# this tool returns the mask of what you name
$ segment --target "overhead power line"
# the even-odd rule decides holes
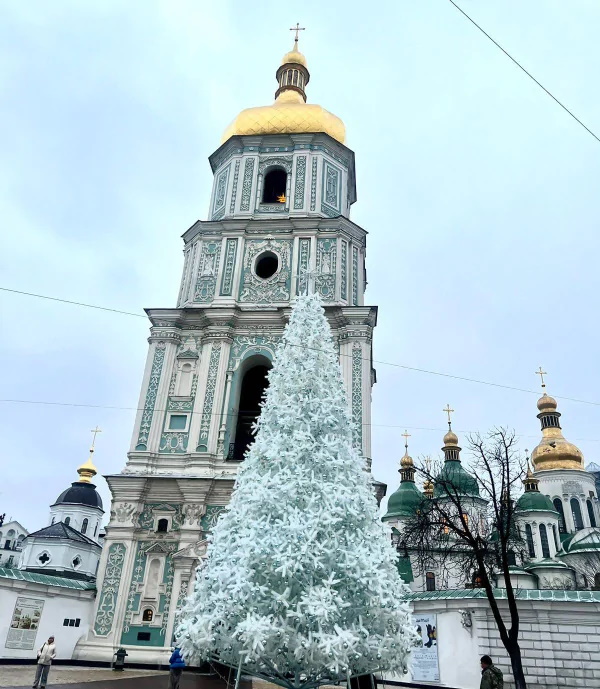
[[[499,49],[520,69],[533,81],[565,111],[595,139],[600,143],[600,138],[588,127],[568,108],[542,84],[510,54],[489,34],[453,0],[448,0],[452,5]]]
[[[371,363],[393,367],[409,371],[442,377],[487,386],[530,394],[539,395],[541,391],[522,388],[474,378],[406,365],[395,362],[390,362],[362,356],[362,361],[367,361]],[[137,313],[89,304],[16,290],[3,287],[0,287],[0,291],[35,297],[67,304],[88,308],[98,309],[111,312],[138,317],[147,318],[144,315]],[[585,400],[566,396],[554,395],[557,399],[595,406],[600,406],[600,402]],[[291,345],[314,351],[323,351],[318,348],[312,348],[301,345]],[[340,353],[340,356],[352,358],[351,354]]]

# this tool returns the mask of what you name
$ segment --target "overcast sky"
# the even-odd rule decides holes
[[[300,39],[311,73],[308,97],[345,119],[349,146],[356,152],[358,197],[351,218],[367,230],[368,303],[380,306],[374,349],[375,359],[538,391],[537,367],[548,370],[548,392],[600,403],[598,387],[598,190],[600,146],[446,0],[385,0],[373,6],[360,2],[170,1],[0,1],[0,6],[0,206],[2,214],[0,265],[2,286],[130,311],[175,305],[182,264],[182,233],[197,219],[205,219],[212,179],[207,157],[218,147],[223,129],[243,107],[272,103],[277,65],[292,43],[288,28],[298,21],[307,28]],[[2,398],[129,407],[136,406],[148,344],[146,320],[2,293]],[[0,509],[33,531],[47,524],[48,507],[76,476],[76,467],[86,459],[93,426],[102,427],[94,460],[103,474],[119,472],[125,463],[134,420],[134,411],[2,403]],[[521,447],[533,448],[540,438],[535,395],[409,371],[379,363],[373,398],[373,472],[395,490],[404,427],[409,428],[411,455],[438,454],[445,427],[442,407],[451,403],[459,436],[504,424],[522,434]],[[596,0],[462,1],[462,7],[600,136],[600,99],[598,95],[600,6]],[[565,435],[581,447],[587,462],[600,459],[600,406],[559,401]],[[103,478],[98,483],[107,507],[110,496]]]

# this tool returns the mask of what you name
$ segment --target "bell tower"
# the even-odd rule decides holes
[[[341,119],[316,104],[307,103],[306,88],[311,78],[304,55],[299,51],[298,36],[276,72],[277,85],[274,104],[243,110],[226,129],[220,146],[209,158],[214,178],[207,221],[197,220],[184,234],[184,267],[176,307],[146,309],[151,324],[148,355],[131,445],[123,472],[106,477],[114,499],[98,575],[98,592],[93,628],[76,652],[79,659],[109,660],[118,647],[126,648],[132,662],[155,662],[171,645],[176,612],[193,582],[196,565],[204,552],[206,535],[229,499],[236,474],[249,443],[275,350],[297,295],[307,290],[320,293],[337,344],[358,444],[370,465],[371,433],[371,389],[376,377],[372,365],[372,336],[378,309],[364,305],[366,231],[350,220],[350,209],[356,199],[354,154],[345,144],[345,128]],[[373,482],[381,499],[386,486]]]

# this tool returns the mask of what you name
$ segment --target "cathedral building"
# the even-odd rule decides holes
[[[206,537],[229,500],[237,472],[249,444],[273,357],[296,296],[309,290],[321,295],[339,353],[352,416],[356,426],[355,441],[371,465],[371,388],[375,381],[371,346],[378,309],[364,304],[366,231],[348,219],[356,197],[354,153],[347,146],[344,122],[319,105],[306,103],[310,72],[296,40],[276,71],[275,103],[242,111],[225,130],[220,147],[209,157],[214,179],[207,220],[195,222],[184,234],[182,280],[175,308],[155,308],[146,310],[151,324],[147,362],[143,378],[139,406],[126,465],[121,473],[105,477],[112,493],[112,508],[98,575],[98,591],[91,631],[76,649],[76,659],[109,661],[118,647],[127,648],[131,662],[154,662],[165,659],[172,641],[177,612],[194,580],[196,567],[206,548]],[[374,489],[381,500],[386,486],[374,481]]]

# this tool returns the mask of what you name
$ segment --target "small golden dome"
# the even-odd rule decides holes
[[[557,403],[554,398],[544,393],[537,403],[537,407],[540,412],[556,411],[557,407]]]
[[[401,458],[401,462],[400,463],[402,468],[414,467],[414,463],[412,457],[405,453],[405,455]]]
[[[454,445],[458,446],[458,438],[456,434],[451,430],[449,430],[444,436],[443,441],[445,446]]]
[[[79,482],[90,483],[94,477],[98,472],[92,461],[92,458],[94,450],[92,448],[91,451],[90,456],[87,461],[78,468],[76,472],[80,475]]]
[[[304,55],[297,49],[297,44],[295,42],[294,49],[285,54],[282,60],[281,65],[290,64],[300,64],[306,67],[307,65],[306,59]]]

